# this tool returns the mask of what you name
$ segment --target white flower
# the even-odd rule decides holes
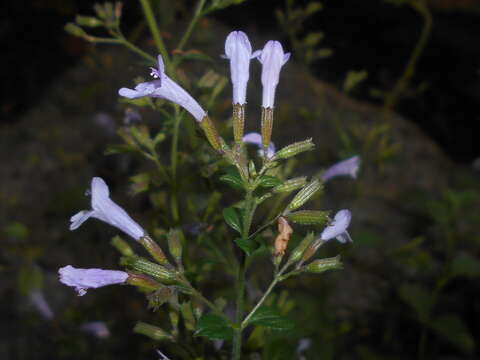
[[[87,269],[75,268],[69,265],[59,269],[60,281],[67,286],[74,287],[79,296],[83,296],[88,288],[97,288],[109,285],[125,283],[129,275],[126,272],[120,271],[97,269]]]
[[[351,212],[348,210],[339,210],[333,220],[323,231],[320,236],[321,241],[327,241],[335,237],[339,242],[344,243],[348,241],[352,241],[349,234],[348,235],[347,229],[350,223],[351,219]]]
[[[145,235],[144,229],[139,225],[119,206],[110,199],[108,187],[102,178],[94,177],[91,183],[91,204],[92,210],[83,210],[71,217],[70,230],[75,230],[86,220],[91,217],[99,219],[111,225],[116,227],[130,236],[135,239],[138,240]]]
[[[232,31],[227,37],[225,44],[225,54],[223,57],[230,60],[230,71],[233,88],[233,103],[244,105],[246,102],[246,95],[247,85],[249,78],[249,67],[251,58],[253,58],[251,45],[247,36],[243,31]]]
[[[345,160],[339,162],[335,164],[326,170],[322,176],[322,181],[327,181],[337,176],[350,176],[355,179],[357,176],[361,161],[360,157],[357,155],[352,157]]]
[[[257,57],[262,64],[262,74],[261,79],[263,87],[263,91],[262,106],[265,108],[274,108],[274,103],[275,91],[278,84],[281,67],[287,62],[290,56],[290,53],[284,53],[280,42],[271,40],[267,42],[262,51],[256,51],[253,55]]]
[[[255,132],[252,132],[245,135],[244,136],[242,140],[245,143],[253,144],[259,147],[259,155],[262,156],[263,154],[263,150],[262,139],[260,134]],[[267,158],[271,158],[274,156],[275,152],[275,146],[273,142],[270,142],[269,146],[267,150]]]
[[[126,88],[121,88],[118,95],[133,99],[147,96],[163,98],[181,106],[186,110],[199,122],[206,116],[206,112],[202,108],[185,90],[165,74],[165,65],[160,54],[157,59],[158,63],[157,68],[151,68],[151,75],[155,80],[138,84],[134,90]]]

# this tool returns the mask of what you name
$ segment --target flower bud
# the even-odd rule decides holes
[[[160,247],[150,236],[146,235],[142,237],[141,237],[139,241],[144,247],[148,252],[159,264],[164,265],[168,264],[168,261],[163,251]]]
[[[294,143],[283,148],[278,151],[275,155],[274,159],[286,159],[295,156],[300,153],[302,152],[309,151],[314,149],[315,145],[312,141],[312,138],[309,138],[309,139],[299,142]]]
[[[291,202],[288,207],[289,210],[294,210],[300,207],[306,203],[316,192],[322,189],[323,185],[318,179],[315,179],[302,188],[295,196]]]
[[[339,256],[328,258],[315,260],[306,266],[305,269],[306,272],[317,273],[321,273],[328,270],[339,269],[343,268],[343,265],[340,260],[340,256],[338,255]]]
[[[168,239],[169,250],[175,261],[178,265],[180,265],[182,261],[182,244],[181,237],[182,235],[179,229],[171,229],[167,235]]]
[[[131,268],[136,271],[149,275],[161,281],[170,282],[174,281],[177,277],[175,272],[166,268],[166,267],[153,263],[143,258],[138,256],[127,257],[123,256],[120,261],[121,265],[127,266]]]
[[[65,31],[70,34],[74,36],[81,37],[83,37],[87,35],[85,31],[82,28],[75,24],[71,23],[67,23],[64,28]]]
[[[92,27],[97,27],[103,25],[103,22],[99,19],[94,17],[77,15],[75,20],[77,24],[81,26]]]
[[[306,177],[296,177],[298,178],[289,179],[273,188],[273,192],[278,193],[288,193],[303,187],[306,183]]]
[[[122,255],[127,256],[131,256],[135,255],[132,249],[126,241],[124,240],[119,236],[116,236],[112,238],[111,243]]]
[[[255,178],[257,176],[257,172],[255,167],[255,163],[251,160],[250,159],[248,166],[249,173],[252,178]]]
[[[289,262],[293,263],[301,259],[302,256],[305,251],[309,245],[313,242],[314,239],[314,235],[311,231],[300,243],[292,252],[290,257]]]
[[[152,325],[142,322],[137,322],[133,330],[136,333],[145,335],[153,339],[158,341],[161,340],[173,340],[173,337],[168,333],[162,329],[156,326]]]
[[[321,225],[326,223],[328,219],[328,211],[304,210],[293,212],[288,214],[287,217],[292,222],[304,225]]]

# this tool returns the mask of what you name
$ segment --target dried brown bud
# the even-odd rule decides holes
[[[293,232],[293,230],[286,219],[283,217],[279,217],[278,222],[278,231],[279,233],[275,240],[274,247],[275,249],[273,255],[276,256],[283,256],[287,248],[290,237]]]

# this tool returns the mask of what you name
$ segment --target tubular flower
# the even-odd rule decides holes
[[[352,241],[349,234],[348,235],[347,229],[350,223],[351,219],[351,212],[348,210],[339,210],[333,220],[323,231],[320,236],[320,240],[324,242],[329,240],[335,237],[339,242],[344,243],[348,241]]]
[[[252,55],[256,56],[262,65],[262,74],[261,79],[263,88],[262,107],[267,108],[274,108],[274,103],[275,91],[278,84],[281,67],[287,62],[290,56],[290,53],[284,53],[282,46],[280,42],[271,40],[267,42],[262,51],[257,51]]]
[[[70,230],[75,230],[85,221],[91,217],[96,218],[116,227],[136,240],[140,240],[145,234],[144,229],[133,220],[124,210],[109,198],[109,188],[101,177],[93,177],[91,184],[91,204],[92,210],[83,210],[71,217]]]
[[[78,294],[78,296],[82,296],[86,294],[87,289],[103,287],[108,285],[125,283],[128,277],[127,272],[120,271],[97,269],[85,269],[75,268],[69,265],[59,269],[60,281],[67,286],[74,287]]]
[[[259,147],[259,154],[261,157],[263,153],[262,149],[263,149],[261,134],[254,132],[253,132],[246,134],[243,138],[243,143],[253,144]],[[275,146],[273,142],[270,142],[267,151],[267,158],[272,158],[275,154]]]
[[[247,36],[243,31],[232,31],[227,37],[225,44],[225,54],[223,57],[230,60],[230,72],[233,89],[233,103],[243,105],[246,103],[246,95],[247,85],[249,78],[249,70],[250,60],[253,58],[251,45]]]
[[[322,177],[322,181],[327,181],[335,177],[340,176],[350,176],[355,179],[357,175],[361,162],[360,156],[356,155],[355,156],[339,162],[333,165],[325,171]]]
[[[185,90],[165,74],[165,67],[161,55],[158,55],[157,62],[158,60],[157,68],[151,68],[151,75],[155,80],[138,84],[133,90],[128,88],[121,88],[118,95],[132,99],[148,96],[162,98],[178,104],[186,110],[199,122],[206,116],[206,112],[202,108]]]

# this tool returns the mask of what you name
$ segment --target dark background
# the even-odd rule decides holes
[[[480,95],[480,48],[477,43],[480,36],[478,1],[430,1],[433,17],[433,31],[426,49],[419,62],[411,86],[415,87],[426,82],[427,89],[419,95],[403,98],[396,110],[421,126],[444,150],[449,157],[458,162],[468,164],[478,156],[477,133],[473,130],[478,120],[478,102]],[[367,69],[369,76],[358,93],[360,99],[375,103],[380,101],[369,96],[369,88],[390,89],[402,71],[421,29],[422,21],[418,14],[406,6],[399,7],[377,0],[365,1],[338,0],[323,2],[324,10],[307,22],[306,31],[319,30],[324,31],[326,36],[323,44],[334,50],[334,56],[317,62],[312,67],[321,80],[340,85],[347,71]],[[19,1],[3,3],[0,35],[2,46],[1,66],[2,90],[1,111],[2,125],[16,121],[21,113],[32,107],[41,99],[45,88],[68,68],[74,65],[90,46],[81,40],[65,34],[62,29],[65,23],[72,20],[76,14],[90,14],[94,1]],[[230,8],[215,15],[218,20],[233,28],[258,28],[261,32],[279,34],[279,29],[272,10],[283,5],[283,1],[249,1],[241,6]],[[138,7],[126,2],[124,14],[124,27],[138,20]]]
[[[418,263],[431,261],[437,274],[441,273],[445,254],[439,245],[452,220],[462,250],[477,257],[479,240],[474,240],[477,208],[464,215],[467,206],[455,208],[449,201],[449,181],[458,173],[467,173],[468,180],[457,181],[453,190],[478,189],[478,176],[468,171],[480,152],[477,133],[480,65],[480,15],[478,1],[431,1],[433,32],[410,85],[416,87],[425,82],[425,91],[401,99],[395,110],[405,118],[400,121],[419,125],[428,138],[408,128],[415,137],[402,139],[409,149],[401,154],[405,158],[390,165],[397,170],[387,175],[362,169],[361,186],[346,180],[328,188],[327,204],[353,206],[354,220],[355,248],[341,248],[348,264],[345,273],[336,277],[343,301],[330,307],[334,312],[320,315],[325,328],[337,329],[343,318],[354,329],[350,338],[339,337],[338,348],[347,349],[365,346],[378,347],[384,354],[415,354],[421,328],[411,308],[399,300],[398,287],[405,282],[422,282],[430,290],[437,278],[410,270],[409,258],[403,263],[391,254],[416,236],[423,236],[425,241],[411,257],[419,256]],[[26,208],[12,206],[12,221],[20,221],[32,230],[31,243],[41,242],[45,253],[36,260],[50,277],[44,289],[57,289],[58,294],[47,294],[47,298],[62,311],[62,320],[70,326],[65,330],[53,323],[46,325],[24,307],[23,312],[11,311],[2,322],[1,333],[18,339],[14,347],[27,358],[34,352],[49,358],[74,352],[85,355],[126,357],[140,354],[139,349],[151,355],[151,344],[138,335],[132,335],[130,343],[115,338],[109,345],[90,339],[85,351],[84,337],[74,325],[81,319],[104,319],[115,325],[111,333],[131,335],[132,324],[144,315],[143,300],[131,300],[138,295],[127,289],[102,289],[94,297],[76,298],[71,290],[58,284],[56,273],[57,267],[73,258],[83,267],[118,263],[105,238],[117,233],[103,224],[92,225],[85,230],[95,234],[84,243],[85,232],[67,232],[68,217],[85,205],[84,191],[92,173],[105,177],[117,199],[125,188],[132,169],[130,160],[100,156],[108,144],[119,142],[117,138],[94,127],[86,131],[75,124],[92,120],[80,117],[101,110],[120,120],[115,91],[102,96],[102,87],[97,85],[88,99],[98,100],[102,107],[80,99],[72,107],[74,113],[81,104],[87,110],[76,118],[64,119],[58,127],[54,118],[44,126],[45,135],[41,125],[30,131],[19,122],[35,121],[27,118],[31,111],[50,102],[49,89],[58,84],[66,88],[73,82],[61,81],[65,76],[82,77],[87,71],[67,75],[95,50],[93,46],[64,32],[62,27],[77,14],[92,15],[93,1],[55,0],[10,2],[1,4],[0,38],[2,46],[0,74],[2,80],[0,128],[12,132],[10,152],[15,153],[39,152],[40,171],[26,171],[14,161],[8,163],[10,182],[2,182],[2,191],[16,193],[17,175],[26,184],[25,173],[33,180],[18,202]],[[320,80],[340,89],[348,71],[366,69],[369,77],[351,95],[363,104],[382,105],[380,100],[369,95],[372,88],[390,90],[401,73],[419,35],[422,24],[420,16],[408,7],[398,7],[379,0],[326,0],[322,11],[306,23],[305,32],[322,30],[326,36],[321,45],[333,49],[333,56],[314,63],[311,69]],[[281,40],[288,52],[291,48],[274,17],[274,10],[284,5],[283,1],[252,1],[219,12],[213,16],[227,28],[256,32],[265,37]],[[456,312],[472,333],[478,332],[478,279],[462,278],[446,288],[439,312]],[[450,344],[435,337],[431,342],[431,353],[442,353],[445,359],[474,359],[478,351],[462,355]],[[121,25],[126,31],[137,24],[142,15],[137,1],[126,1]],[[307,285],[319,283],[308,280],[298,285],[299,293],[310,299],[323,294],[323,287],[318,293]],[[322,166],[338,159],[333,151],[326,151],[325,158],[307,162],[307,167],[322,161]],[[121,203],[146,209],[146,200],[131,200],[125,193]],[[125,71],[132,79],[144,70],[136,64]],[[95,81],[95,71],[100,71],[103,64],[94,68],[82,84]],[[5,302],[17,296],[14,287],[7,287]],[[441,153],[435,148],[417,163],[416,159],[432,149],[431,139],[441,147]],[[450,215],[450,209],[455,214],[439,227],[443,210]],[[377,240],[362,235],[362,227],[377,234]],[[90,136],[97,142],[75,138],[70,133],[71,128],[86,139]],[[119,315],[113,311],[129,311],[119,322],[111,321]],[[24,209],[35,208],[43,215],[38,218]],[[28,349],[31,333],[37,337],[34,347]],[[0,266],[2,270],[20,265],[10,258],[9,266]],[[288,93],[288,82],[282,77],[283,94]],[[110,78],[111,87],[126,86]],[[79,141],[85,144],[85,160],[76,153],[84,151]],[[309,310],[299,309],[300,316],[309,317]],[[316,326],[309,318],[305,318],[305,326]],[[351,301],[349,290],[360,296]],[[70,176],[62,184],[58,178],[64,175]],[[77,173],[75,160],[84,167]],[[127,303],[110,303],[122,297]],[[323,340],[333,335],[319,332]],[[360,105],[346,111],[360,112]],[[310,308],[311,313],[318,314],[318,308]],[[97,54],[93,59],[102,60],[102,54]],[[16,247],[18,239],[8,240]],[[304,136],[300,127],[295,135]],[[444,155],[452,161],[445,165]],[[6,210],[0,217],[9,218]],[[329,286],[334,286],[326,280],[322,285]],[[376,245],[364,246],[369,240]],[[391,343],[398,348],[387,347]]]

